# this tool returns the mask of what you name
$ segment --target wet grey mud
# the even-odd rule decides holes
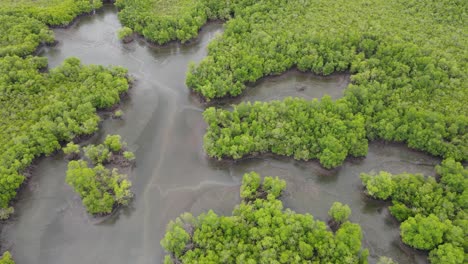
[[[204,107],[185,85],[185,75],[189,61],[200,61],[206,54],[206,45],[218,34],[222,33],[222,24],[211,23],[203,27],[197,40],[187,45],[174,43],[161,47],[153,47],[141,39],[125,45],[117,40],[116,33],[120,26],[114,6],[106,6],[94,15],[80,18],[71,28],[55,30],[58,46],[43,48],[39,55],[49,58],[49,67],[56,67],[67,57],[76,56],[85,64],[120,65],[127,68],[137,81],[120,107],[124,112],[124,119],[108,119],[103,122],[99,131],[90,141],[100,141],[108,134],[120,134],[137,156],[136,166],[130,174],[136,196],[131,205],[118,211],[104,221],[97,222],[86,214],[79,197],[65,182],[67,162],[61,154],[39,160],[33,172],[33,176],[24,190],[19,194],[14,217],[3,226],[1,234],[2,249],[11,250],[18,264],[76,264],[91,263],[138,264],[161,263],[164,253],[159,242],[164,234],[167,222],[186,211],[196,214],[212,209],[219,214],[229,214],[239,201],[239,186],[244,172],[256,171],[262,175],[280,176],[287,181],[288,187],[282,199],[285,205],[300,213],[311,213],[317,219],[326,220],[329,208],[335,200],[348,204],[352,209],[351,221],[361,224],[364,235],[363,243],[370,251],[370,262],[374,263],[379,255],[386,255],[401,263],[426,263],[426,257],[402,244],[399,237],[399,226],[386,209],[387,203],[370,199],[363,194],[359,173],[372,171],[387,170],[393,173],[418,172],[434,175],[433,166],[440,160],[397,144],[371,143],[367,158],[347,160],[340,168],[331,171],[323,170],[317,162],[300,162],[287,158],[267,156],[235,162],[217,162],[206,157],[202,147],[205,124],[202,118]],[[302,96],[309,99],[329,94],[334,98],[340,97],[350,78],[343,74],[321,77],[291,71],[286,74],[262,80],[234,102],[279,99],[289,96]]]

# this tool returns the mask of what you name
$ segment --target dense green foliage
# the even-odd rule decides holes
[[[362,180],[367,189],[368,194],[376,198],[392,200],[393,204],[390,208],[390,212],[401,222],[401,235],[403,242],[418,249],[431,250],[430,259],[432,263],[463,263],[468,250],[468,212],[468,169],[452,159],[445,159],[441,165],[435,168],[441,180],[437,181],[434,177],[426,177],[407,173],[396,175],[392,175],[386,172],[380,172],[376,177],[365,173],[361,175]]]
[[[102,6],[102,0],[0,0],[0,13],[12,14],[16,16],[22,15],[34,18],[48,25],[55,26],[63,26],[68,24],[76,17],[84,13],[88,13]]]
[[[128,38],[133,34],[133,30],[127,27],[124,27],[120,29],[119,30],[117,33],[118,37],[120,40],[124,40]]]
[[[109,107],[120,101],[120,94],[126,92],[128,88],[128,83],[126,77],[127,71],[120,67],[107,68],[93,65],[83,66],[77,58],[66,59],[62,65],[43,74],[40,70],[47,66],[47,59],[35,57],[20,58],[15,56],[0,57],[0,115],[1,119],[0,126],[0,207],[5,208],[15,195],[16,191],[25,178],[21,173],[35,158],[43,154],[48,155],[59,149],[61,142],[68,141],[79,135],[90,134],[97,130],[100,118],[96,113],[96,109]]]
[[[12,55],[25,56],[33,53],[38,46],[43,43],[54,43],[54,35],[52,31],[48,29],[46,25],[35,19],[24,16],[20,16],[4,15],[0,13],[0,32],[3,32],[0,35],[0,57],[8,55]]]
[[[467,2],[460,0],[422,1],[379,0],[370,3],[366,0],[348,1],[315,1],[239,0],[226,2],[235,15],[226,24],[224,34],[210,44],[208,56],[196,66],[192,65],[187,76],[187,85],[207,99],[241,95],[246,83],[253,82],[264,76],[281,73],[296,66],[299,70],[326,75],[339,71],[350,71],[352,83],[347,89],[344,98],[336,104],[346,104],[353,114],[361,113],[365,119],[367,138],[405,142],[411,147],[426,151],[431,154],[463,160],[468,160],[468,93],[467,65],[468,59],[468,42],[465,23]]]
[[[328,231],[325,223],[313,219],[312,215],[306,214],[298,214],[288,209],[284,209],[281,201],[277,199],[286,185],[284,181],[277,178],[265,177],[262,185],[259,175],[254,172],[244,175],[241,189],[242,202],[234,209],[232,216],[218,216],[212,210],[195,218],[189,212],[182,215],[174,221],[169,222],[166,234],[161,243],[169,254],[165,259],[165,263],[269,263],[367,263],[367,250],[361,250],[362,233],[359,225],[348,222],[343,223],[335,233]]]
[[[129,0],[116,0],[116,6],[120,9],[119,18],[122,24],[132,29],[146,38],[159,44],[163,44],[172,40],[178,40],[185,42],[193,38],[197,35],[200,28],[205,24],[208,19],[223,19],[230,16],[229,9],[224,7],[223,1],[215,0],[141,0],[137,1]]]
[[[88,158],[91,162],[94,165],[106,163],[109,161],[112,156],[112,154],[108,147],[102,144],[98,144],[100,145],[91,145],[84,147],[84,151],[86,158]]]
[[[79,194],[82,199],[84,205],[89,213],[94,214],[107,214],[112,212],[113,208],[117,205],[127,205],[131,197],[133,196],[130,190],[131,183],[125,175],[118,173],[117,169],[110,170],[99,164],[93,168],[90,168],[86,162],[82,160],[77,161],[70,161],[67,172],[66,182],[73,187],[75,191]]]
[[[317,158],[324,167],[331,168],[340,165],[348,155],[357,157],[366,155],[368,146],[365,136],[364,119],[360,114],[353,115],[345,103],[333,103],[329,97],[325,97],[322,101],[308,101],[296,98],[287,98],[283,101],[275,101],[267,103],[257,102],[253,104],[245,103],[235,106],[233,111],[212,108],[208,108],[203,115],[209,126],[204,139],[204,146],[209,156],[220,158],[227,157],[238,159],[251,153],[257,153],[270,152],[281,155],[292,156],[296,159],[308,160]]]
[[[8,251],[4,253],[0,259],[0,264],[15,264],[15,263],[12,258],[10,253]]]
[[[454,247],[453,245],[449,243],[450,244],[444,244],[440,245],[437,249],[435,249],[430,253],[429,258],[432,263],[454,264],[463,263],[465,262],[463,262],[466,258],[462,248],[458,247]]]
[[[334,202],[328,213],[328,214],[331,218],[331,219],[337,223],[341,223],[340,224],[348,220],[348,219],[351,214],[351,210],[348,205],[343,205],[342,203],[338,202]]]
[[[74,142],[70,142],[63,148],[63,152],[66,154],[79,154],[80,152],[80,146],[77,144],[72,143]]]
[[[103,143],[110,151],[115,152],[120,152],[126,145],[123,141],[122,143],[121,136],[119,135],[107,135]]]
[[[132,30],[160,44],[173,40],[187,41],[196,36],[200,27],[210,19],[229,19],[223,35],[210,44],[208,56],[199,65],[190,65],[186,84],[208,100],[229,96],[239,96],[252,83],[265,76],[278,74],[292,68],[324,75],[339,71],[350,71],[352,81],[343,98],[333,102],[327,97],[309,102],[300,99],[237,105],[232,112],[209,107],[203,115],[209,126],[204,145],[208,155],[219,158],[230,157],[236,159],[252,154],[270,152],[303,160],[318,159],[325,168],[332,168],[341,164],[347,156],[364,156],[367,152],[367,140],[380,139],[405,142],[411,147],[449,158],[437,170],[440,179],[409,174],[392,175],[383,171],[376,176],[361,175],[368,194],[376,198],[392,200],[391,213],[401,222],[401,240],[413,247],[429,251],[431,263],[465,263],[468,249],[468,171],[454,160],[468,160],[468,102],[466,13],[468,2],[461,0],[421,1],[385,0],[327,1],[233,0],[117,0],[120,21],[127,27],[119,33],[119,37],[128,36]],[[21,174],[36,156],[52,154],[61,144],[77,136],[95,132],[99,119],[95,109],[113,106],[128,87],[124,69],[81,65],[77,59],[69,59],[61,66],[46,73],[41,72],[48,63],[42,58],[28,57],[41,43],[53,43],[53,34],[45,25],[67,25],[78,15],[102,6],[101,0],[0,0],[0,117],[0,217],[11,213],[9,202],[24,179]],[[334,235],[324,224],[284,208],[278,198],[285,187],[285,181],[269,177],[262,182],[256,173],[245,175],[241,189],[242,202],[230,217],[218,216],[211,211],[196,218],[186,213],[170,224],[162,244],[169,253],[165,262],[206,263],[234,262],[249,263],[351,263],[366,262],[366,252],[361,251],[361,234],[359,226],[348,222],[349,207],[334,203],[328,214],[341,225]],[[84,154],[94,166],[83,160],[70,162],[66,180],[80,195],[88,211],[93,214],[108,213],[118,204],[127,204],[132,195],[127,177],[102,165],[120,161],[115,157],[123,155],[128,162],[136,158],[126,150],[119,137],[113,135],[100,145],[84,147]],[[82,152],[77,145],[69,144],[63,152],[77,155]],[[7,251],[0,260],[1,264],[14,263]]]
[[[108,135],[103,144],[95,145],[90,145],[83,148],[85,155],[95,167],[89,167],[88,162],[82,159],[77,161],[70,161],[68,167],[66,181],[80,196],[88,212],[92,214],[106,214],[111,213],[114,208],[119,205],[127,205],[133,196],[132,192],[130,191],[131,183],[126,175],[118,173],[118,169],[114,167],[111,171],[102,164],[110,162],[115,166],[125,166],[131,164],[127,162],[122,162],[117,158],[122,154],[125,144],[119,135]],[[132,152],[127,151],[124,153],[130,153],[133,161],[134,157]],[[127,160],[131,160],[126,157]]]

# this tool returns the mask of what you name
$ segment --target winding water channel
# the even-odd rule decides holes
[[[291,159],[266,156],[235,162],[217,162],[208,159],[202,150],[202,140],[205,128],[201,113],[205,107],[189,92],[184,83],[189,61],[200,61],[206,54],[206,46],[216,35],[222,33],[222,24],[212,23],[204,26],[198,39],[189,45],[172,44],[161,47],[153,47],[142,40],[123,45],[116,39],[116,32],[120,27],[114,6],[106,6],[94,15],[80,18],[71,28],[54,30],[59,45],[43,49],[39,54],[48,58],[50,67],[54,67],[70,56],[78,57],[84,64],[123,65],[138,80],[121,106],[124,112],[124,120],[105,120],[99,132],[90,141],[102,140],[107,133],[120,134],[137,156],[137,164],[130,175],[136,196],[130,207],[119,211],[107,220],[98,223],[87,215],[78,196],[65,183],[66,162],[61,154],[38,160],[29,184],[19,195],[14,218],[4,225],[1,234],[2,246],[12,252],[18,264],[77,264],[90,263],[139,264],[160,263],[163,253],[159,242],[163,235],[168,221],[187,211],[197,214],[212,209],[219,214],[228,214],[239,201],[239,188],[242,174],[254,170],[263,175],[281,176],[289,183],[283,199],[285,205],[300,213],[312,213],[316,219],[326,220],[328,209],[334,201],[346,202],[352,209],[351,221],[361,224],[364,235],[364,246],[370,249],[372,264],[381,255],[390,256],[400,263],[426,263],[426,257],[400,243],[398,223],[389,214],[386,203],[369,199],[363,195],[359,172],[387,170],[393,173],[418,172],[434,175],[433,166],[440,160],[397,144],[371,143],[367,158],[348,160],[340,168],[330,171],[322,169],[317,162],[299,162]],[[348,82],[348,77],[343,74],[321,77],[292,71],[283,75],[262,80],[233,102],[280,99],[289,96],[302,96],[309,99],[329,94],[334,98],[340,97]]]

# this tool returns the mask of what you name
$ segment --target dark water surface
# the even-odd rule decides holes
[[[336,170],[326,171],[315,162],[299,162],[291,159],[265,156],[235,163],[229,162],[222,163],[209,160],[202,151],[202,139],[205,127],[201,114],[204,108],[189,92],[184,83],[187,66],[190,61],[200,61],[206,54],[206,45],[223,30],[221,24],[209,24],[203,28],[197,41],[188,45],[172,44],[162,47],[152,47],[141,40],[122,45],[116,38],[116,32],[120,27],[114,6],[106,6],[95,15],[81,18],[71,28],[55,30],[59,45],[42,50],[41,55],[48,57],[50,67],[54,67],[70,56],[76,56],[85,64],[122,65],[138,79],[123,104],[124,120],[106,120],[91,141],[101,140],[109,133],[120,134],[137,156],[137,164],[130,176],[136,196],[130,207],[119,211],[104,222],[98,222],[87,215],[78,196],[65,184],[66,162],[61,155],[45,158],[38,162],[28,186],[20,193],[14,218],[4,226],[1,234],[2,246],[12,252],[18,264],[97,264],[104,263],[123,264],[134,263],[139,264],[160,263],[163,253],[159,242],[163,235],[167,222],[186,211],[196,214],[212,209],[219,214],[228,214],[239,201],[239,186],[243,173],[254,170],[263,175],[281,176],[289,183],[283,200],[286,206],[302,213],[309,212],[317,219],[326,220],[327,212],[334,200],[351,205],[353,213],[350,219],[362,225],[364,246],[370,249],[372,264],[380,254],[389,256],[401,263],[426,263],[426,257],[400,243],[398,224],[389,214],[384,202],[370,200],[363,195],[359,172],[386,170],[395,173],[407,171],[434,175],[433,166],[439,160],[397,144],[371,143],[367,158],[350,160]],[[234,102],[279,99],[289,96],[318,97],[329,94],[334,98],[340,97],[348,82],[348,77],[342,74],[324,78],[292,71],[283,75],[262,80]]]

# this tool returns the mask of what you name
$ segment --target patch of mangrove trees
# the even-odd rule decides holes
[[[282,202],[278,199],[286,185],[285,181],[275,177],[265,177],[263,183],[258,173],[252,172],[244,175],[240,192],[242,201],[233,211],[232,216],[219,216],[212,211],[195,217],[188,213],[183,214],[178,218],[168,224],[166,235],[160,243],[168,253],[165,258],[165,263],[296,263],[367,263],[368,250],[361,248],[362,231],[359,225],[350,222],[346,219],[348,214],[342,216],[342,209],[339,205],[335,205],[330,212],[339,220],[339,226],[335,232],[330,232],[324,222],[315,220],[311,214],[298,214],[288,209],[284,209]]]

